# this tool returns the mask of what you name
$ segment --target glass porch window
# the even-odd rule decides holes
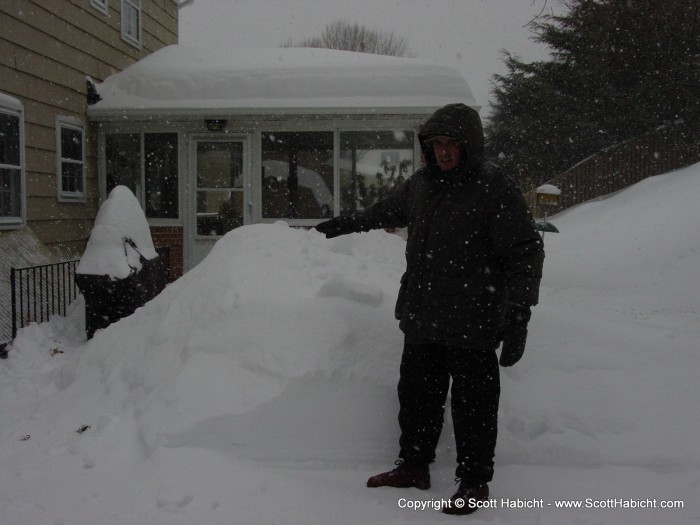
[[[333,216],[334,169],[333,162],[333,132],[262,132],[262,218],[319,219]]]
[[[132,134],[105,134],[106,185],[107,195],[119,184],[128,187],[139,200],[141,193],[141,158],[140,133]]]
[[[233,229],[243,225],[244,221],[243,150],[243,143],[231,141],[199,141],[197,145],[197,173],[196,222],[197,236],[220,236]]]
[[[148,219],[162,219],[179,218],[178,169],[178,133],[130,133],[105,134],[106,188],[108,195],[117,184],[128,187],[142,204]],[[142,156],[144,160],[142,167]]]
[[[414,132],[404,130],[386,131],[352,131],[340,132],[340,215],[364,209],[384,198],[390,190],[409,177],[415,169],[414,154]]]
[[[147,218],[178,218],[179,213],[178,192],[178,133],[145,133],[144,138],[144,151],[145,209]]]

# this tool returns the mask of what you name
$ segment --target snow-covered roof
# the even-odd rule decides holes
[[[103,100],[88,108],[88,115],[93,119],[134,114],[211,114],[213,109],[218,114],[266,114],[272,109],[277,113],[301,113],[310,109],[316,112],[334,113],[340,110],[351,113],[427,111],[450,103],[460,102],[478,108],[468,83],[455,68],[421,60],[313,48],[209,49],[173,45],[159,50],[120,72],[105,79],[96,89]]]

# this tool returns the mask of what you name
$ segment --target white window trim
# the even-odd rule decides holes
[[[20,215],[17,217],[0,217],[0,230],[9,229],[14,229],[24,226],[26,221],[25,165],[24,120],[24,111],[23,106],[19,100],[0,93],[0,112],[19,117],[20,179]]]
[[[80,120],[70,117],[60,116],[56,116],[56,171],[58,200],[61,202],[85,202],[86,179],[85,168],[85,132],[84,125]],[[79,161],[63,158],[61,144],[61,135],[63,129],[71,129],[81,132],[81,145],[82,157]],[[82,191],[78,192],[64,191],[63,186],[62,167],[63,163],[80,164],[82,168],[82,179],[81,183],[82,187]]]
[[[142,17],[141,0],[121,0],[121,36],[123,40],[138,49],[141,49],[142,45]],[[138,25],[137,29],[138,35],[135,37],[127,33],[126,30],[127,25],[126,22],[127,11],[130,9],[135,10],[138,14]]]
[[[109,14],[108,0],[90,0],[90,5],[97,10],[104,14],[108,16]]]

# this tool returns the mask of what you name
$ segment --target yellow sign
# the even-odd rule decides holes
[[[537,204],[544,205],[557,205],[559,200],[559,195],[547,193],[537,193]]]

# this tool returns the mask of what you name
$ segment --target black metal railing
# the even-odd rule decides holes
[[[78,290],[74,279],[75,271],[79,260],[72,260],[63,262],[23,268],[11,268],[12,334],[12,340],[16,337],[18,330],[32,322],[43,322],[48,320],[51,315],[65,315],[68,307],[78,294]]]
[[[48,321],[51,315],[65,315],[70,304],[78,295],[79,290],[75,282],[75,273],[79,260],[72,260],[63,262],[23,268],[11,268],[12,337],[14,341],[18,330],[33,322],[43,322]],[[170,246],[163,246],[156,248],[164,275],[165,283],[170,282]]]

